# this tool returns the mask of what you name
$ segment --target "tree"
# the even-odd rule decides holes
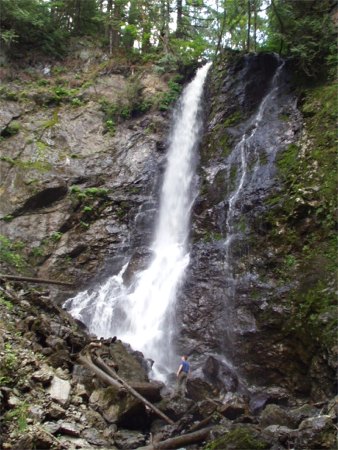
[[[319,2],[315,0],[299,0],[295,2],[291,0],[271,0],[269,11],[269,24],[267,44],[267,48],[275,49],[284,55],[293,56],[299,63],[300,71],[310,77],[315,77],[324,72],[327,65],[328,58],[336,52],[333,24],[330,15],[332,4],[331,0],[322,0]]]

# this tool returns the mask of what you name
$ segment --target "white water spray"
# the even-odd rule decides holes
[[[132,286],[128,289],[123,282],[123,276],[126,266],[116,275],[110,278],[95,292],[86,291],[67,301],[65,306],[73,316],[85,322],[91,332],[99,336],[107,337],[116,335],[123,341],[128,343],[136,350],[142,351],[146,357],[155,360],[154,375],[161,378],[172,364],[172,355],[171,341],[175,326],[173,310],[178,289],[189,261],[189,255],[187,246],[191,209],[194,199],[192,184],[194,173],[195,150],[198,143],[200,128],[199,111],[204,82],[211,63],[199,69],[193,81],[183,91],[176,115],[168,150],[167,165],[162,188],[157,228],[152,246],[153,258],[148,268],[138,273]]]

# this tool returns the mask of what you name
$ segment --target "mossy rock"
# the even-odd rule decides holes
[[[267,449],[271,446],[267,442],[258,437],[259,436],[257,432],[248,428],[244,427],[239,427],[208,443],[203,450],[221,450],[219,449],[228,450],[260,450]]]

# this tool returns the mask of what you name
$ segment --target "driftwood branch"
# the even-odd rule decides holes
[[[74,287],[74,284],[68,282],[53,280],[38,278],[27,277],[21,276],[0,274],[0,279],[27,282],[36,283],[49,284],[62,285],[67,286]]]
[[[106,372],[111,378],[117,380],[120,384],[120,388],[121,385],[135,397],[155,412],[159,416],[165,420],[168,424],[174,424],[174,421],[173,421],[161,411],[150,402],[146,399],[140,394],[129,384],[124,380],[111,368],[105,364],[103,360],[99,356],[93,357],[93,362]]]
[[[199,422],[194,424],[190,429],[189,432],[193,432],[198,430],[204,427],[210,423],[214,417],[215,413],[217,409],[215,409],[209,416]]]
[[[158,450],[173,449],[203,441],[207,438],[212,428],[208,427],[195,432],[182,435],[167,439],[163,441],[148,446],[142,447],[138,450]]]
[[[104,382],[120,389],[122,388],[121,384],[115,380],[102,370],[98,367],[86,356],[79,354],[77,357],[77,361],[79,362],[88,368],[98,376]]]

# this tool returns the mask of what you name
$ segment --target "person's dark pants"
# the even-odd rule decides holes
[[[186,392],[186,388],[188,375],[186,372],[180,372],[178,376],[177,383],[177,387],[176,389],[178,394],[180,394],[183,396],[185,396]]]

